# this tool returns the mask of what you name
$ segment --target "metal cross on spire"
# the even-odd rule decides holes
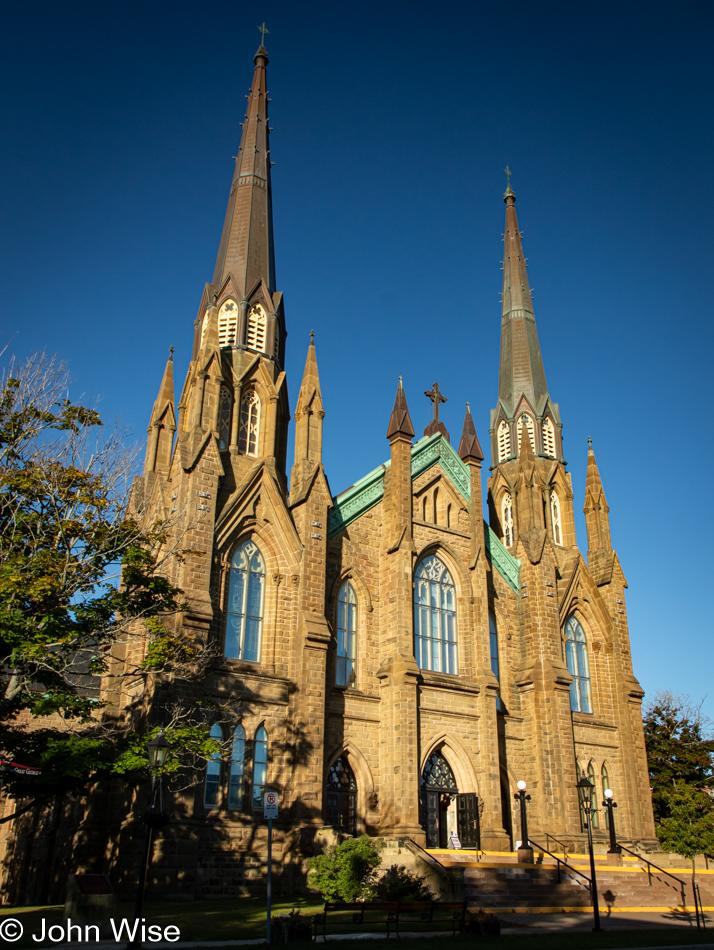
[[[511,190],[511,179],[512,173],[508,165],[507,165],[504,171],[507,177],[507,190]]]
[[[431,400],[433,404],[434,422],[439,422],[439,404],[447,402],[447,398],[439,390],[439,385],[435,382],[432,389],[433,390],[425,391],[424,395]]]
[[[257,28],[262,35],[261,38],[261,46],[265,47],[264,46],[265,35],[271,32],[266,28],[265,21],[263,21],[262,25],[258,26]]]

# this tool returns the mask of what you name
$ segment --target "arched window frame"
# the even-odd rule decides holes
[[[204,788],[204,808],[208,810],[220,807],[221,765],[221,751],[213,752],[207,761]],[[208,737],[223,742],[223,731],[220,723],[214,723]]]
[[[265,353],[267,324],[267,317],[264,309],[260,303],[255,303],[250,308],[247,319],[246,336],[246,347]]]
[[[491,669],[500,685],[500,664],[497,626],[495,616],[489,612],[489,633],[490,661]],[[502,710],[503,706],[500,696],[500,689],[496,699],[496,707],[498,711]]]
[[[242,394],[239,424],[238,449],[240,454],[252,456],[257,456],[258,452],[261,402],[254,389],[248,389]]]
[[[349,581],[345,581],[340,587],[337,603],[337,649],[335,682],[338,687],[354,687],[356,680],[357,632],[358,618],[358,603],[356,594],[353,586]]]
[[[263,724],[256,730],[253,748],[252,791],[251,796],[253,810],[262,810],[264,795],[267,785],[268,744],[269,740],[267,731]]]
[[[498,456],[499,463],[511,457],[511,445],[510,426],[506,420],[502,420],[498,428],[497,434]]]
[[[228,388],[222,387],[220,391],[219,400],[218,425],[219,439],[219,449],[222,451],[228,450],[230,443],[230,433],[231,421],[232,399]]]
[[[422,519],[425,523],[427,521],[428,499],[428,495],[424,495],[422,502]]]
[[[230,659],[239,659],[259,663],[261,658],[265,587],[265,564],[262,554],[253,540],[247,540],[236,548],[231,561],[226,614],[225,656]]]
[[[503,542],[506,547],[512,546],[514,542],[513,504],[510,492],[506,492],[503,497],[501,507],[501,520],[503,531]]]
[[[347,757],[343,752],[331,765],[328,774],[325,791],[325,821],[335,827],[348,834],[357,835],[357,781]]]
[[[595,830],[599,828],[600,819],[599,817],[597,785],[594,766],[592,760],[588,763],[587,774],[588,779],[592,784],[593,786],[591,812],[591,827]]]
[[[434,524],[438,524],[438,516],[439,494],[439,488],[435,487],[433,495],[433,505],[432,510],[433,516],[432,520]]]
[[[610,788],[609,776],[606,764],[604,762],[601,768],[601,786],[603,806],[606,800],[605,791]],[[605,828],[609,831],[609,808],[603,807]]]
[[[587,643],[587,639],[583,627],[574,615],[568,619],[565,628],[565,650],[567,667],[573,678],[570,690],[572,711],[591,714],[593,712]]]
[[[517,437],[519,456],[521,451],[521,446],[522,430],[524,422],[526,426],[533,451],[536,452],[535,437],[535,429],[533,417],[528,412],[524,412],[518,417],[517,428]]]
[[[415,570],[414,593],[414,619],[415,657],[420,668],[452,674],[458,674],[458,648],[456,602],[456,589],[446,564],[433,553],[421,558]]]
[[[242,811],[244,808],[245,774],[245,731],[242,725],[238,724],[234,730],[231,751],[231,757],[228,792],[228,809]]]
[[[218,328],[219,348],[236,346],[236,341],[238,321],[238,307],[235,301],[229,298],[223,302],[219,311],[218,318]]]
[[[551,418],[547,416],[543,421],[542,426],[543,453],[547,456],[555,458],[556,456],[555,439],[555,429]]]
[[[560,505],[559,498],[557,492],[551,490],[550,497],[551,520],[552,526],[554,542],[559,545],[563,545],[562,527]]]

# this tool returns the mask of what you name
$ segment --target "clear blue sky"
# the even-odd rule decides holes
[[[175,345],[178,386],[184,378],[202,286],[212,273],[261,22],[268,22],[277,285],[285,294],[289,335],[287,367],[294,408],[310,329],[315,328],[325,407],[325,467],[334,494],[387,458],[386,427],[400,373],[418,433],[428,422],[430,405],[422,394],[436,379],[449,400],[441,414],[457,442],[467,399],[487,452],[489,413],[497,398],[504,165],[512,170],[550,393],[560,406],[583,546],[582,506],[588,434],[592,436],[611,511],[612,535],[630,585],[628,602],[635,670],[647,692],[665,688],[688,693],[714,713],[708,555],[712,529],[711,486],[714,455],[703,411],[710,402],[712,345],[712,43],[714,8],[710,2],[566,3],[285,2],[41,2],[6,5],[3,24],[0,178],[2,182],[1,339],[22,356],[42,347],[68,361],[76,381],[75,395],[93,394],[107,420],[120,415],[142,440],[170,343]]]

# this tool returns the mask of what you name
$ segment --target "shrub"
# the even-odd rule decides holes
[[[354,902],[360,900],[367,900],[374,894],[375,871],[380,862],[379,847],[369,836],[364,835],[355,839],[348,839],[339,845],[328,847],[324,854],[308,859],[310,887],[319,890],[326,901],[337,901]]]
[[[378,882],[375,891],[377,899],[385,901],[431,901],[435,899],[423,876],[416,873],[408,871],[404,866],[392,865],[384,874]]]

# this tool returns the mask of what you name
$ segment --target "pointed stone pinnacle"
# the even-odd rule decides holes
[[[396,395],[393,409],[391,415],[386,437],[389,441],[399,435],[408,437],[410,439],[415,435],[414,430],[410,416],[401,377],[399,377],[399,383]]]

